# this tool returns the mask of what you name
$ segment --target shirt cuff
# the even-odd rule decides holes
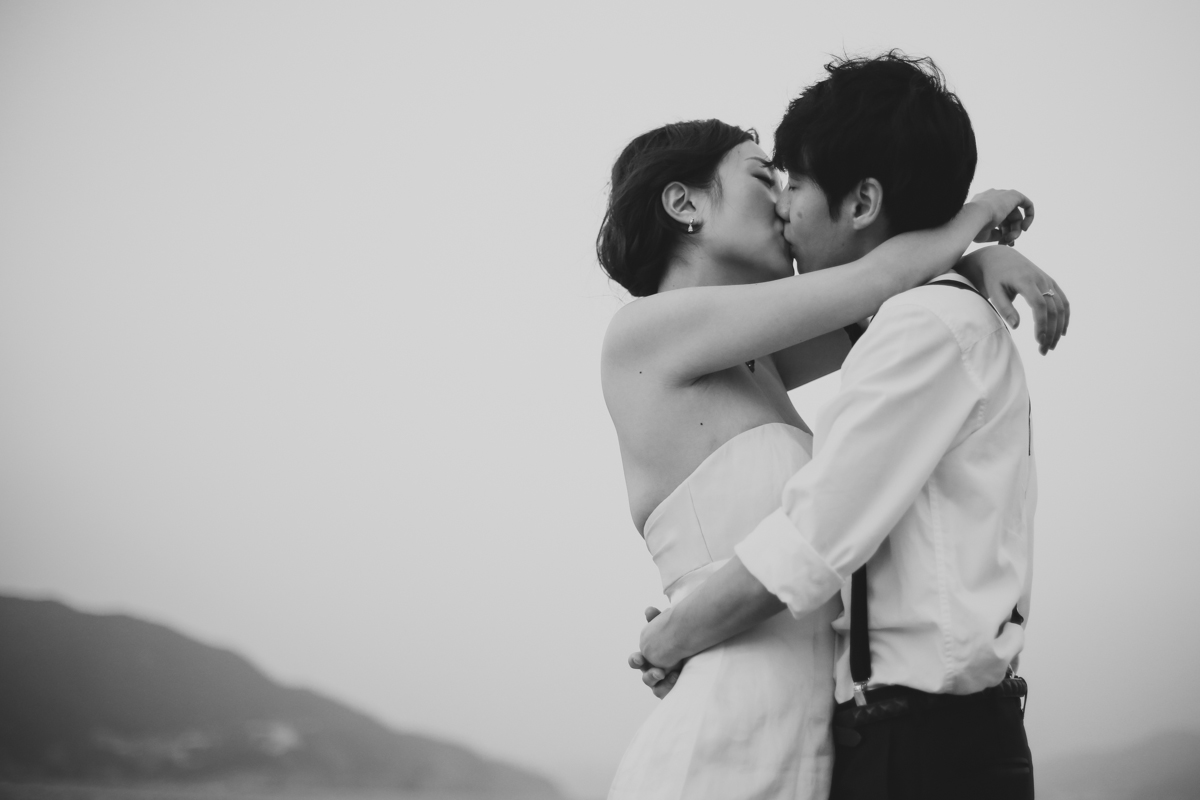
[[[798,618],[820,607],[841,589],[844,581],[816,551],[795,526],[784,510],[780,508],[766,518],[741,542],[734,547],[735,553],[750,573],[766,588],[786,604],[793,615]]]

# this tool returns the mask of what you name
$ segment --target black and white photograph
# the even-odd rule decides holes
[[[386,0],[0,0],[0,800],[1057,800],[1200,800],[1200,564],[1198,258],[1189,254],[1200,189],[1200,5],[1168,0],[1132,4],[649,0],[420,3]]]

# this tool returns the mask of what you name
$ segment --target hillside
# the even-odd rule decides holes
[[[224,781],[257,788],[462,792],[530,798],[559,798],[559,794],[546,779],[514,767],[484,759],[462,747],[392,730],[364,714],[314,692],[281,686],[237,654],[202,644],[164,627],[126,616],[84,614],[56,602],[0,597],[0,782],[205,783]]]

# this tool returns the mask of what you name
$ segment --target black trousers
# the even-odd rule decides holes
[[[831,800],[1032,800],[1034,796],[1033,773],[1020,698],[993,695],[941,696],[913,694],[912,707],[899,716],[848,725],[845,712],[835,716],[834,730],[836,747]]]

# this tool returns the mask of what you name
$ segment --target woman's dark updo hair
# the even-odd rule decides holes
[[[686,226],[669,216],[661,200],[666,185],[677,181],[690,187],[708,188],[715,182],[719,163],[729,151],[745,141],[759,142],[754,129],[745,130],[714,119],[670,124],[638,136],[624,149],[613,166],[609,202],[596,242],[598,259],[605,272],[634,296],[639,297],[656,294],[669,260],[686,232]]]

